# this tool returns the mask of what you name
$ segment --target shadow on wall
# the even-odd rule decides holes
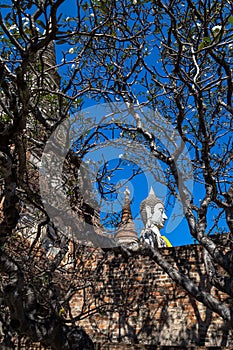
[[[93,285],[85,294],[85,300],[75,301],[84,304],[87,309],[96,311],[81,323],[95,341],[102,341],[110,343],[147,344],[153,344],[157,346],[205,346],[226,346],[230,339],[227,331],[227,327],[219,317],[194,300],[178,286],[156,265],[147,258],[126,258],[109,254],[104,257],[98,257],[95,271],[92,275]],[[200,255],[200,248],[192,245],[192,249],[181,247],[163,250],[168,260],[173,262],[173,265],[189,276],[199,284],[210,290]]]

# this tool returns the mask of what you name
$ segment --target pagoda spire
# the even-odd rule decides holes
[[[127,186],[126,189],[124,192],[125,195],[124,202],[123,206],[122,211],[121,221],[119,226],[120,226],[124,225],[130,221],[132,221],[132,214],[130,204],[131,204],[130,197],[130,192]]]
[[[130,244],[138,241],[138,237],[136,232],[134,223],[132,218],[132,214],[130,205],[131,203],[130,196],[130,192],[127,186],[126,189],[124,193],[125,195],[124,202],[122,210],[121,222],[120,223],[117,231],[115,235],[115,238],[121,243],[126,244]]]

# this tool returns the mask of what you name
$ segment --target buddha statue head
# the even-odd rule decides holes
[[[164,205],[162,201],[162,200],[155,196],[153,189],[151,187],[148,197],[141,202],[140,206],[140,210],[142,219],[145,226],[145,228],[149,228],[156,227],[160,230],[164,225],[164,223],[167,218],[167,217],[164,210]]]

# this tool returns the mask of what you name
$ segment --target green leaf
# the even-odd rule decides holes
[[[203,39],[205,43],[210,43],[211,41],[210,37],[204,37]]]
[[[2,114],[4,115],[0,116],[0,120],[2,120],[4,122],[9,122],[11,120],[10,116],[6,115],[8,114]]]
[[[200,44],[198,48],[200,50],[207,46],[208,46],[208,45],[211,41],[212,40],[208,37],[204,37],[202,42]]]
[[[228,22],[232,25],[233,25],[233,16],[231,16],[228,18]]]
[[[75,101],[76,104],[79,105],[83,102],[83,98],[77,98]]]

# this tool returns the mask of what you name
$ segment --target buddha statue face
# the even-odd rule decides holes
[[[141,206],[140,206],[142,219],[144,224],[146,228],[152,227],[156,227],[160,230],[164,225],[164,223],[167,218],[167,217],[164,210],[164,206],[161,200],[155,196],[153,189],[151,189],[148,197],[143,201],[142,200]]]
[[[164,210],[164,206],[163,204],[159,202],[152,207],[150,206],[146,206],[146,212],[147,216],[146,227],[150,227],[155,226],[159,228],[160,229],[164,227],[164,223],[167,218],[167,217]]]

